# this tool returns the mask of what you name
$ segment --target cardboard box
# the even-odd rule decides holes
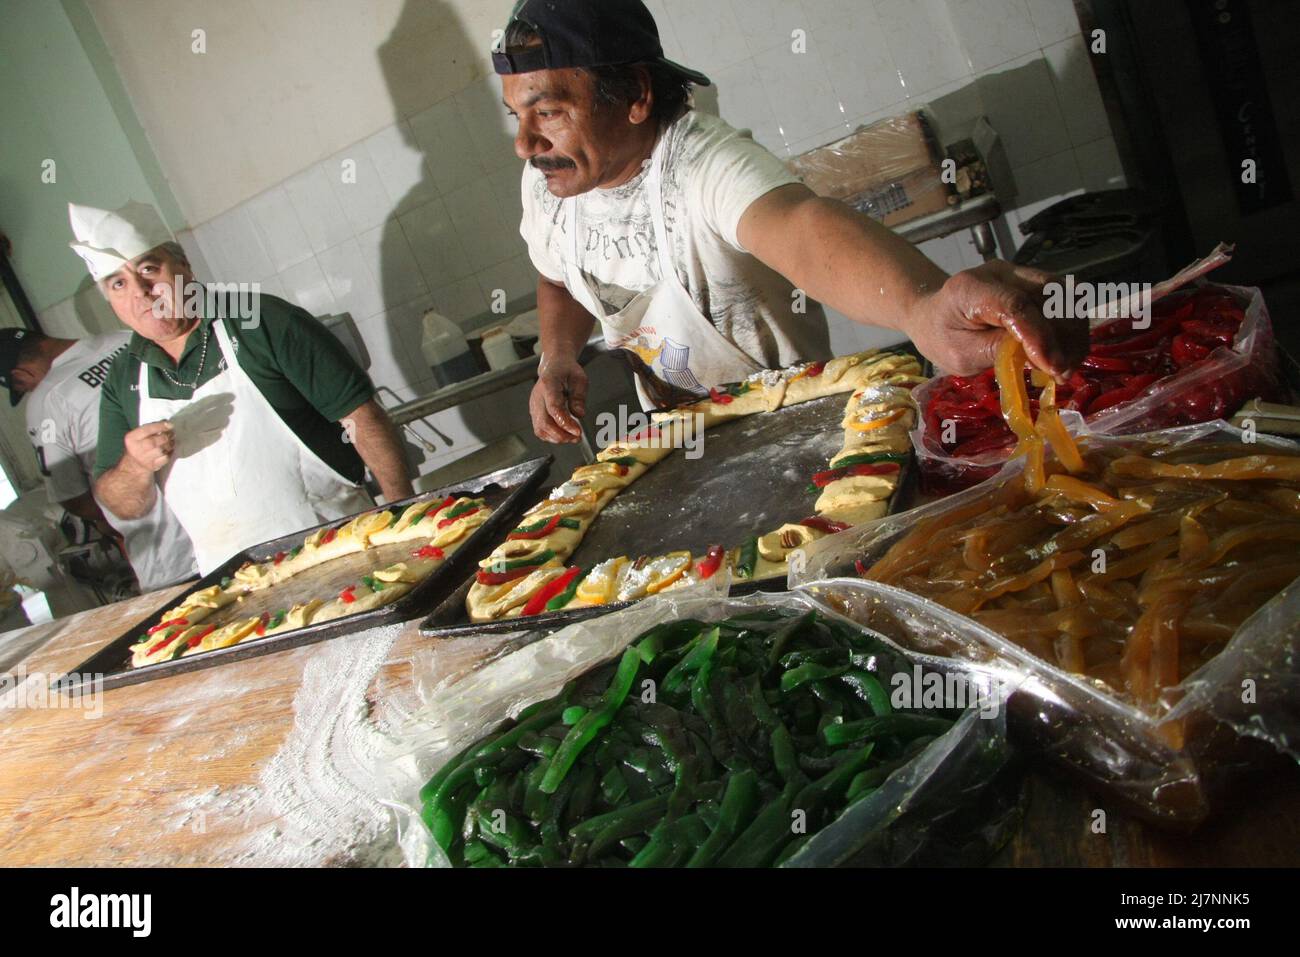
[[[809,151],[790,160],[787,166],[819,195],[842,200],[890,226],[945,209],[953,189],[941,179],[941,152],[922,111],[915,111],[866,126],[836,142]]]

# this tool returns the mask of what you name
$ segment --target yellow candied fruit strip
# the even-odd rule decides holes
[[[852,420],[848,423],[848,427],[856,431],[862,432],[871,431],[883,428],[903,417],[906,413],[907,409],[896,409],[886,415],[871,419],[865,422],[858,420]]]
[[[1122,503],[1094,485],[1066,475],[1056,474],[1047,479],[1045,487],[1050,490],[1058,492],[1073,500],[1104,510],[1118,507]]]
[[[1044,458],[1044,444],[1042,439],[1035,434],[1023,439],[1018,449],[1023,451],[1026,457],[1026,463],[1024,469],[1024,480],[1026,493],[1037,495],[1044,487],[1046,482]]]
[[[1249,455],[1209,464],[1177,464],[1157,461],[1136,456],[1125,456],[1114,461],[1111,466],[1115,474],[1125,477],[1190,479],[1195,480],[1239,480],[1272,479],[1284,481],[1300,481],[1300,456],[1274,455]]]
[[[1024,384],[1023,372],[1026,356],[1022,345],[1011,333],[1004,333],[998,344],[995,361],[995,376],[999,390],[999,398],[1003,415],[1008,425],[1020,439],[1024,440],[1035,434],[1030,415],[1027,390]]]
[[[1059,460],[1071,474],[1076,474],[1084,470],[1085,464],[1077,445],[1072,438],[1060,418],[1056,403],[1056,382],[1051,376],[1040,370],[1034,370],[1031,374],[1031,380],[1042,388],[1039,403],[1039,412],[1035,425],[1035,430],[1050,446]]]
[[[683,577],[692,564],[691,554],[687,551],[669,553],[669,557],[677,557],[680,563],[675,569],[665,576],[655,581],[651,581],[647,586],[647,594],[655,594],[665,589],[672,584]]]
[[[603,569],[598,565],[579,584],[575,597],[592,604],[605,604],[611,599],[620,577],[620,573],[628,563],[628,559],[623,555],[608,562],[608,567]],[[600,569],[599,576],[596,572]]]
[[[587,477],[606,477],[621,478],[626,476],[631,467],[608,461],[604,462],[599,461],[594,463],[578,467],[573,471],[571,481]]]

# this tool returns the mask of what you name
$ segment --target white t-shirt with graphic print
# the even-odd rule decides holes
[[[714,116],[691,109],[664,130],[663,197],[665,219],[680,280],[702,314],[710,319],[717,331],[763,367],[777,368],[808,359],[827,358],[831,352],[825,317],[819,305],[795,295],[791,283],[745,250],[736,236],[740,217],[755,200],[778,186],[799,182],[783,163],[744,132]],[[580,200],[579,268],[592,283],[607,311],[616,312],[661,279],[646,185],[649,160],[641,172],[625,185],[583,193]],[[541,172],[526,164],[522,179],[523,216],[520,229],[535,267],[545,278],[564,284],[571,204],[551,195]]]
[[[51,503],[65,501],[90,491],[98,432],[100,391],[113,360],[126,349],[132,332],[121,331],[79,340],[54,359],[48,372],[28,398],[25,411],[29,438],[36,452]]]

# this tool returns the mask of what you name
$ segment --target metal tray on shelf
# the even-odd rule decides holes
[[[399,510],[421,499],[438,500],[448,495],[482,496],[494,510],[487,522],[476,528],[447,561],[405,595],[387,606],[213,650],[133,668],[129,649],[148,628],[159,623],[165,612],[182,604],[185,598],[230,576],[246,562],[259,562],[296,546],[316,528],[343,524],[352,516],[282,536],[240,552],[210,574],[130,628],[63,677],[58,684],[59,690],[72,691],[100,677],[105,690],[300,647],[380,625],[408,620],[426,612],[484,558],[517,519],[550,468],[551,456],[545,456],[384,506]],[[399,560],[410,553],[412,542],[400,542],[333,559],[220,610],[204,621],[220,626],[237,617],[246,618],[286,608],[297,602],[330,596],[376,568]]]

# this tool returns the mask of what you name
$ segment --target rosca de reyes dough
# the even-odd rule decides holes
[[[923,380],[915,356],[884,350],[871,350],[780,370],[765,370],[743,381],[713,389],[700,401],[652,414],[650,427],[609,445],[530,511],[482,563],[465,601],[470,621],[485,621],[635,600],[708,578],[725,565],[738,580],[757,580],[786,575],[789,554],[811,540],[884,515],[910,447],[908,433],[916,418],[909,391]],[[722,422],[847,392],[843,446],[825,470],[812,475],[809,491],[817,495],[814,515],[728,547],[718,543],[697,555],[684,550],[658,556],[613,556],[588,569],[565,565],[602,509],[625,488],[701,430]]]
[[[163,613],[162,620],[131,646],[133,668],[191,655],[381,607],[395,601],[433,573],[493,512],[483,498],[447,496],[441,499],[423,499],[398,511],[383,509],[366,512],[338,526],[317,529],[306,536],[302,544],[262,562],[247,563],[222,582],[192,593],[178,606]],[[206,619],[251,593],[268,589],[310,569],[337,558],[400,542],[410,542],[411,553],[398,562],[371,571],[336,594],[324,595],[257,617],[237,618],[220,626],[205,623]]]

